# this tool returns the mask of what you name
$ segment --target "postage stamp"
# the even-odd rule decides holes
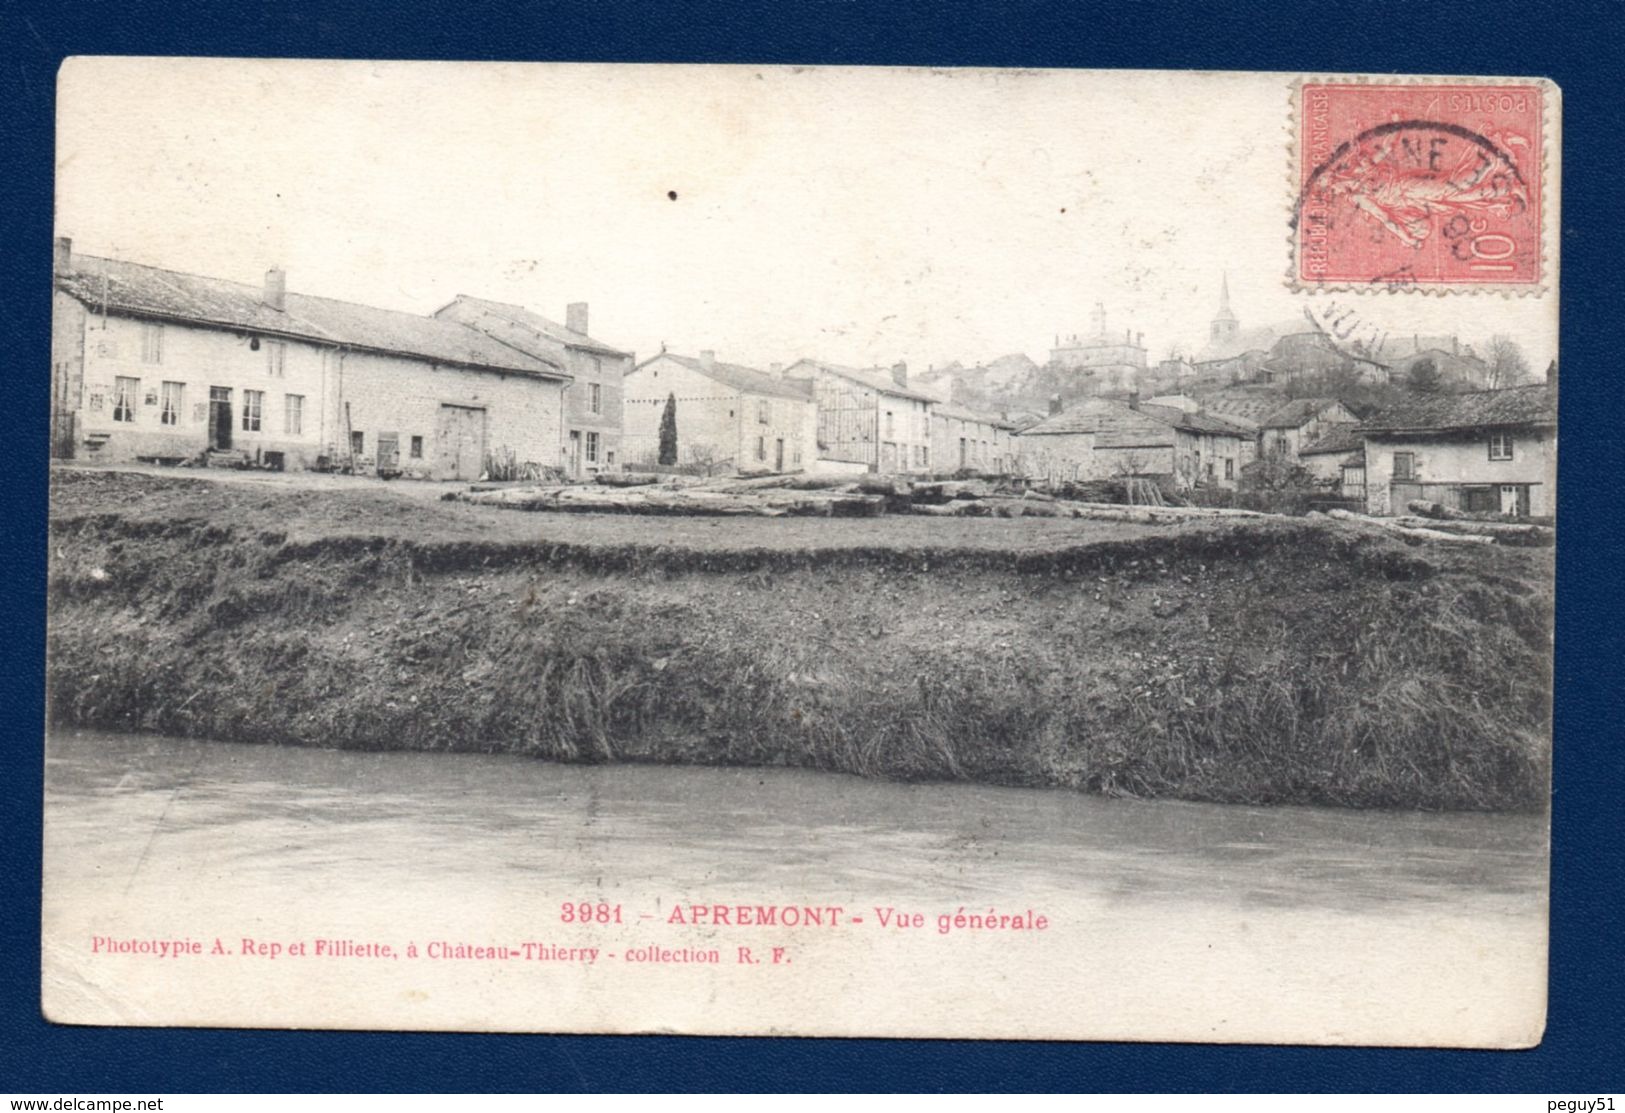
[[[1292,281],[1296,288],[1374,285],[1395,289],[1538,288],[1544,280],[1542,181],[1547,86],[1537,82],[1485,84],[1456,82],[1393,84],[1305,82],[1297,88]]]

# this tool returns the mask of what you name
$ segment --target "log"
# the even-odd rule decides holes
[[[913,489],[910,481],[901,477],[886,475],[870,475],[859,477],[856,481],[857,488],[861,493],[900,497],[908,497]]]
[[[1408,539],[1463,544],[1494,544],[1494,539],[1488,536],[1448,533],[1437,529],[1408,527],[1399,525],[1392,521],[1355,514],[1343,509],[1335,508],[1326,512],[1330,518],[1394,534]]]
[[[706,480],[696,485],[694,489],[734,492],[783,487],[793,476],[789,473],[773,473],[764,475],[718,477]]]
[[[958,500],[940,504],[913,503],[910,508],[910,514],[941,517],[986,517],[992,515],[993,509],[987,502],[978,500]]]
[[[1410,500],[1407,504],[1407,508],[1417,514],[1434,519],[1463,520],[1471,519],[1473,515],[1437,502],[1428,500]]]
[[[991,484],[980,480],[939,480],[912,483],[909,495],[914,502],[945,502],[957,499],[973,499],[989,497],[994,494]]]
[[[1121,504],[1086,502],[1073,502],[1069,505],[1092,510],[1150,510],[1170,518],[1256,518],[1273,516],[1262,512],[1242,509],[1222,508],[1159,506],[1125,506]]]
[[[1453,519],[1438,520],[1419,516],[1401,516],[1394,519],[1395,524],[1410,528],[1434,529],[1454,533],[1488,536],[1503,543],[1535,546],[1552,543],[1555,539],[1555,531],[1546,527],[1526,523],[1496,522]]]
[[[595,482],[600,485],[612,487],[626,487],[654,485],[660,481],[660,477],[652,473],[601,473],[596,476]]]

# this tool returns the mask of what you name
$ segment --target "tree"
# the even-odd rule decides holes
[[[1512,338],[1504,334],[1498,334],[1491,337],[1486,347],[1485,359],[1486,365],[1485,386],[1490,389],[1497,389],[1519,385],[1530,380],[1530,367],[1521,346]]]
[[[1436,363],[1431,357],[1424,357],[1411,365],[1406,380],[1408,388],[1415,393],[1426,394],[1438,393],[1442,384],[1442,378]]]
[[[676,465],[678,458],[678,444],[676,414],[676,401],[674,392],[669,394],[663,410],[659,431],[658,464],[663,465]]]

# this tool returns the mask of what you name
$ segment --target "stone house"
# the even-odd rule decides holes
[[[987,474],[1008,474],[1014,470],[1014,455],[1011,443],[1012,424],[1002,418],[977,412],[951,403],[936,402],[931,408],[932,458],[935,468],[943,472],[969,471]]]
[[[820,462],[833,468],[860,467],[871,473],[928,473],[934,468],[931,417],[936,401],[931,394],[909,387],[906,365],[899,363],[888,372],[855,368],[804,358],[784,370],[784,382],[804,384],[815,400],[817,419],[816,452]]]
[[[1054,402],[1048,418],[1019,432],[1015,439],[1028,475],[1054,480],[1083,480],[1127,476],[1158,478],[1180,487],[1211,486],[1233,488],[1242,467],[1250,457],[1251,432],[1218,416],[1166,406],[1093,398],[1063,410]]]
[[[176,462],[210,456],[272,468],[344,468],[436,478],[475,479],[495,453],[544,464],[557,460],[568,374],[560,365],[518,351],[456,322],[288,292],[282,270],[273,267],[259,286],[74,253],[68,240],[58,239],[54,255],[52,353],[52,455],[63,459]]]
[[[1555,372],[1546,383],[1470,393],[1420,396],[1370,417],[1359,429],[1363,436],[1368,510],[1375,515],[1402,514],[1411,499],[1425,499],[1466,511],[1525,516],[1553,516],[1556,510],[1557,412]]]
[[[573,378],[564,395],[564,434],[557,463],[571,478],[583,478],[597,473],[618,471],[622,463],[623,377],[633,369],[634,355],[597,340],[588,334],[588,303],[580,302],[567,305],[565,323],[560,324],[523,307],[459,294],[452,302],[436,311],[435,316],[480,330],[500,342],[537,359],[561,366]]]
[[[1259,430],[1259,454],[1264,457],[1297,460],[1303,446],[1319,438],[1328,427],[1336,425],[1351,426],[1359,423],[1359,417],[1335,398],[1298,398],[1285,403],[1263,418]]]
[[[810,388],[753,368],[717,360],[713,351],[702,351],[697,358],[663,352],[636,366],[624,379],[624,441],[629,465],[658,463],[660,426],[669,399],[675,399],[678,464],[703,467],[708,474],[797,471],[807,469],[816,458],[817,415]]]
[[[1328,425],[1316,439],[1298,449],[1297,460],[1317,481],[1347,498],[1362,500],[1366,499],[1364,436],[1355,425]]]

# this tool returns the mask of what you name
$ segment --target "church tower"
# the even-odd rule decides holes
[[[1210,340],[1216,342],[1225,342],[1235,337],[1239,329],[1239,322],[1231,308],[1228,288],[1227,273],[1221,278],[1221,290],[1219,310],[1210,327]]]

